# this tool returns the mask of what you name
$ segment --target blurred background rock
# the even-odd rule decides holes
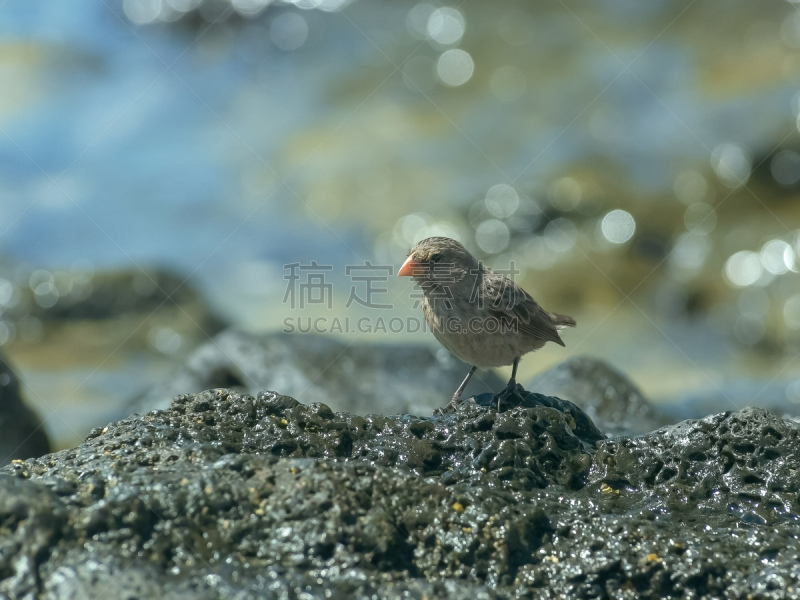
[[[286,317],[418,317],[408,282],[391,280],[379,301],[392,309],[346,308],[353,280],[344,273],[348,264],[399,265],[412,243],[431,234],[457,237],[494,267],[519,269],[517,277],[547,308],[575,315],[580,326],[566,335],[567,348],[547,348],[521,362],[523,381],[572,355],[598,355],[633,377],[648,398],[688,414],[752,405],[800,407],[800,203],[800,85],[800,12],[795,2],[575,0],[545,4],[458,2],[304,0],[294,3],[253,0],[76,0],[68,4],[11,0],[0,5],[0,341],[56,447],[75,444],[92,427],[120,415],[124,403],[164,377],[226,322],[248,331],[279,331]],[[331,264],[332,305],[288,306],[284,264]],[[347,341],[435,343],[429,333],[338,332]]]
[[[0,353],[0,466],[4,466],[13,460],[39,457],[51,451],[49,440],[38,416],[27,406],[21,393],[19,380],[12,368],[8,363],[2,353]]]

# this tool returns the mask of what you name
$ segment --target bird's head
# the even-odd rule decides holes
[[[409,276],[420,282],[434,282],[461,281],[467,274],[476,274],[479,267],[478,261],[458,241],[445,237],[430,237],[419,242],[414,246],[398,272],[398,276]]]

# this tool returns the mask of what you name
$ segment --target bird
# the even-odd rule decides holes
[[[410,277],[422,288],[421,304],[425,320],[436,339],[455,356],[472,367],[447,406],[456,407],[460,402],[460,397],[477,368],[487,368],[512,365],[512,372],[506,388],[494,396],[499,412],[501,403],[517,392],[516,374],[521,357],[551,342],[565,346],[559,334],[563,328],[576,326],[576,321],[571,317],[546,311],[519,285],[507,277],[494,271],[477,259],[459,242],[447,237],[429,237],[415,244],[396,275]]]

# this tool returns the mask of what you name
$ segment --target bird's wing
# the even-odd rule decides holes
[[[564,346],[564,342],[559,338],[557,325],[550,314],[541,307],[525,290],[509,279],[496,273],[492,273],[484,278],[483,295],[485,306],[492,315],[499,319],[515,319],[519,331],[540,339],[557,343]]]

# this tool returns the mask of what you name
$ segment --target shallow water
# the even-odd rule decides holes
[[[546,307],[575,315],[581,326],[567,335],[567,349],[548,349],[522,362],[526,378],[572,353],[602,355],[633,376],[649,396],[668,402],[709,392],[720,409],[748,402],[794,405],[800,348],[800,211],[796,202],[800,167],[797,132],[800,17],[790,2],[562,2],[544,5],[464,3],[438,7],[417,2],[353,3],[334,13],[274,3],[250,19],[231,14],[212,27],[205,19],[164,10],[182,3],[76,1],[69,4],[7,1],[0,9],[0,252],[24,281],[37,267],[51,271],[168,266],[186,275],[227,319],[249,329],[279,329],[286,316],[376,315],[345,306],[352,283],[344,268],[367,260],[396,267],[413,241],[435,233],[458,237],[496,266],[514,258],[524,284]],[[81,367],[40,364],[29,349],[16,355],[39,412],[58,414],[51,427],[63,444],[114,413],[108,407],[169,370],[169,361],[135,353],[99,366],[92,356]],[[285,305],[285,263],[315,261],[332,266],[333,309],[310,306],[300,312]],[[407,282],[391,280],[386,297],[399,317],[414,316]],[[430,341],[424,334],[407,334],[409,340]]]

